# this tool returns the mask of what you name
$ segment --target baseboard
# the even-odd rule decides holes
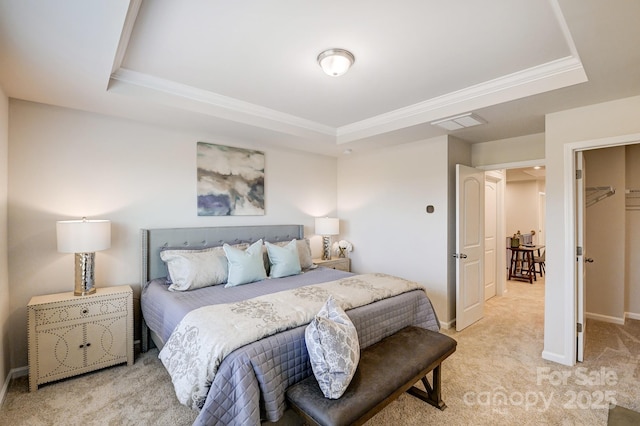
[[[28,376],[29,372],[29,368],[28,366],[25,366],[21,367],[10,370],[10,374],[12,379],[25,376]]]
[[[3,405],[7,394],[9,385],[14,378],[22,377],[23,376],[28,375],[28,366],[18,368],[10,370],[6,378],[2,388],[0,391],[0,406]]]
[[[623,316],[622,318],[604,315],[586,312],[586,318],[600,321],[610,323],[621,325],[624,325],[625,321],[625,319]]]
[[[441,328],[449,330],[448,329],[454,328],[456,323],[456,319],[454,319],[448,322],[440,322]]]
[[[640,320],[640,313],[636,313],[626,312],[625,314],[625,318],[628,319],[636,320]]]

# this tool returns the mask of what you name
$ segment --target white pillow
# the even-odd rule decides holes
[[[306,270],[314,267],[311,251],[309,239],[306,238],[302,240],[291,240],[296,242],[297,248],[300,265],[302,270]],[[279,242],[274,244],[281,247],[290,243],[288,242]]]
[[[265,242],[268,254],[270,266],[270,271],[269,276],[273,278],[279,278],[299,274],[301,271],[301,267],[298,254],[296,240],[293,240],[282,247],[268,242]]]
[[[230,287],[266,279],[266,274],[263,260],[262,247],[262,238],[251,245],[245,250],[241,250],[224,243],[223,248],[228,260],[228,279],[225,287]]]
[[[305,330],[305,340],[313,372],[325,397],[331,399],[337,399],[345,392],[354,375],[360,358],[360,350],[357,332],[354,325],[335,299],[331,296]]]
[[[170,291],[186,291],[213,285],[223,284],[227,281],[228,269],[228,263],[222,247],[214,247],[212,248],[193,250],[172,249],[161,251],[160,256],[162,260],[166,263],[171,281],[169,288]]]

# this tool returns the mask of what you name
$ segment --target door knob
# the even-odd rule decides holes
[[[585,258],[584,261],[588,263],[593,263],[594,261],[594,259],[592,258]]]

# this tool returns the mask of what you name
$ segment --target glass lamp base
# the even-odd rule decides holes
[[[92,294],[96,292],[96,288],[94,286],[94,271],[95,253],[75,253],[75,279],[74,296],[83,296]]]
[[[331,237],[329,236],[323,236],[323,247],[322,260],[330,260],[331,258]]]

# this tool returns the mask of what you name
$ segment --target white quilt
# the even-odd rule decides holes
[[[190,312],[183,318],[166,343],[159,356],[170,375],[179,401],[193,408],[199,409],[203,406],[210,386],[221,363],[228,354],[240,347],[275,333],[309,323],[331,294],[338,301],[344,311],[417,289],[424,289],[420,284],[389,275],[377,273],[359,275],[258,297],[234,303],[206,306]]]

